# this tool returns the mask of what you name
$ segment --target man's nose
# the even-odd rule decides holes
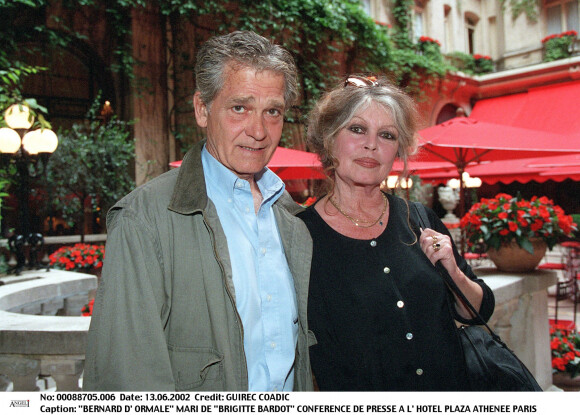
[[[266,129],[264,124],[264,120],[261,114],[253,113],[246,127],[246,135],[250,136],[256,140],[260,141],[266,138]]]

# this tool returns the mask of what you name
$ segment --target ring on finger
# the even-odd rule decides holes
[[[441,244],[439,243],[433,243],[433,248],[435,252],[439,251],[441,247]]]
[[[432,235],[433,244],[435,244],[438,240],[438,238],[435,234],[433,237]]]

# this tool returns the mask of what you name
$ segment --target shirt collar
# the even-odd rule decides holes
[[[206,180],[208,180],[214,190],[218,192],[225,197],[233,197],[236,186],[240,186],[249,190],[249,183],[245,180],[238,177],[230,170],[212,156],[207,150],[206,146],[204,146],[201,153],[201,157]],[[272,204],[281,196],[285,188],[284,182],[268,168],[266,167],[256,175],[256,182],[262,194],[263,199],[263,203]]]

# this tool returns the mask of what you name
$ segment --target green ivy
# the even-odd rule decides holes
[[[531,22],[537,22],[539,14],[540,9],[540,5],[539,0],[500,0],[502,9],[504,12],[508,4],[509,4],[511,11],[512,20],[516,20],[524,12],[527,18]]]
[[[301,78],[302,98],[300,105],[286,116],[289,123],[299,123],[322,93],[344,76],[345,72],[387,74],[401,85],[413,92],[419,91],[420,82],[444,75],[449,66],[429,55],[417,56],[410,34],[413,0],[395,0],[393,8],[394,28],[390,29],[373,21],[362,9],[359,0],[266,0],[258,2],[251,0],[226,1],[210,0],[159,0],[153,3],[167,19],[173,31],[183,22],[194,27],[194,47],[189,51],[173,51],[182,54],[192,53],[208,36],[238,30],[253,30],[273,39],[288,49],[296,59]],[[146,0],[61,0],[62,9],[74,11],[81,7],[103,11],[114,36],[114,59],[110,69],[125,75],[135,84],[141,84],[144,80],[133,79],[133,68],[140,63],[134,60],[131,48],[131,12],[148,6]],[[62,29],[57,32],[41,24],[33,30],[61,46],[83,37],[66,25],[66,21],[53,18],[57,26]],[[0,13],[23,11],[29,13],[45,9],[51,0],[24,0],[16,1],[0,0]],[[1,27],[0,32],[14,39],[22,40],[20,31],[11,27]],[[183,60],[190,66],[171,68],[176,73],[191,73],[192,55]],[[190,127],[174,126],[176,138],[185,138]],[[176,97],[189,96],[194,91],[172,91]],[[191,111],[174,108],[174,112]],[[184,101],[178,105],[190,105]]]

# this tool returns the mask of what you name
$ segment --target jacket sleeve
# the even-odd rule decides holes
[[[456,262],[459,267],[464,274],[482,287],[483,293],[482,302],[479,310],[478,311],[481,316],[487,322],[494,312],[495,304],[495,298],[492,290],[482,279],[478,278],[462,255],[459,252],[452,238],[453,250]],[[428,216],[434,230],[447,235],[451,237],[449,230],[431,209],[428,209]],[[479,319],[466,319],[460,316],[453,306],[454,318],[458,321],[464,324],[477,324]]]
[[[163,267],[158,239],[154,231],[128,209],[121,209],[113,212],[116,216],[108,234],[103,271],[96,297],[88,338],[83,389],[90,390],[122,391],[126,390],[143,391],[175,391],[175,385],[164,334],[164,324],[168,311],[163,281]]]

